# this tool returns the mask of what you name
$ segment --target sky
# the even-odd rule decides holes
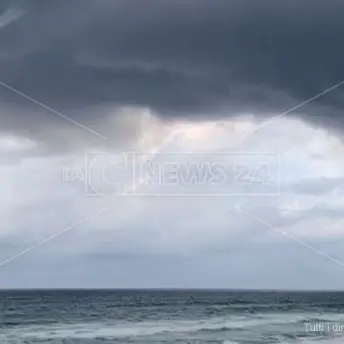
[[[0,0],[0,288],[229,288],[262,289],[344,289],[344,118],[343,114],[344,50],[340,43],[344,34],[344,4],[342,0],[263,1],[247,0],[166,0],[162,1],[62,0]]]

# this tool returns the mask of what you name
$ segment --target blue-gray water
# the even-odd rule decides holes
[[[1,314],[0,319],[0,343],[26,344],[31,343],[81,344],[122,343],[158,344],[179,343],[198,344],[205,343],[319,343],[344,343],[344,293],[333,292],[311,293],[271,292],[197,291],[121,291],[0,291]]]

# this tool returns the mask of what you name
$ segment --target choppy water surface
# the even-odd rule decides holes
[[[151,344],[186,343],[190,344],[213,343],[229,344],[234,343],[242,344],[257,343],[295,343],[344,344],[344,293],[235,292],[213,291],[119,291],[0,291],[0,343],[26,344],[33,343],[65,343],[71,344],[130,343]]]

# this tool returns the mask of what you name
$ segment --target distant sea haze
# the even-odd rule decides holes
[[[269,343],[274,344],[300,343],[339,344],[344,343],[344,292],[286,292],[172,290],[31,290],[29,291],[1,291],[0,342],[6,344],[62,343],[83,344],[117,343],[164,344],[173,343],[204,344],[208,343],[239,344]]]

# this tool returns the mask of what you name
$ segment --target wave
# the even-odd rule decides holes
[[[27,325],[15,328],[15,333],[20,338],[29,341],[35,339],[40,340],[71,339],[82,340],[102,338],[110,339],[140,337],[145,337],[175,333],[219,333],[231,335],[233,333],[246,331],[248,332],[263,333],[267,327],[271,328],[275,328],[276,334],[284,331],[284,326],[295,331],[296,336],[305,336],[305,328],[303,324],[309,322],[337,322],[344,321],[344,314],[330,315],[328,317],[318,318],[313,317],[309,314],[299,313],[293,314],[269,314],[269,316],[243,316],[217,317],[198,320],[170,320],[146,321],[131,323],[124,322],[120,323],[103,322],[45,325]],[[11,334],[13,330],[7,329],[0,336],[0,342],[4,342],[2,339]],[[326,338],[327,341],[320,341],[324,343],[338,344],[331,338]],[[314,342],[303,340],[302,344],[312,343]]]
[[[121,338],[147,336],[151,336],[161,334],[183,332],[187,333],[203,331],[230,331],[237,328],[236,326],[231,326],[229,321],[218,320],[212,322],[208,320],[200,321],[193,321],[170,321],[146,322],[127,324],[94,323],[90,324],[86,323],[57,325],[46,327],[36,326],[32,326],[24,328],[17,328],[16,331],[20,336],[28,339],[32,338],[44,340],[45,339],[55,339],[68,338],[72,339],[105,338]]]

